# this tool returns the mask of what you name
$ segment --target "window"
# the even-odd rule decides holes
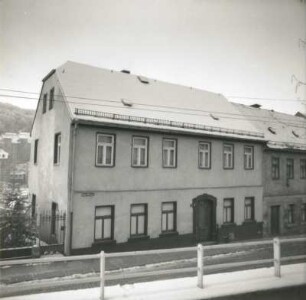
[[[252,146],[244,146],[244,169],[253,169],[254,167],[254,147]]]
[[[232,198],[227,198],[229,199],[224,199],[224,208],[223,219],[224,223],[233,223],[234,221],[234,199]]]
[[[287,161],[287,179],[293,179],[294,177],[294,160],[290,158],[288,158]]]
[[[279,179],[280,173],[280,161],[278,157],[272,157],[272,179]]]
[[[245,219],[246,221],[250,221],[254,220],[254,197],[246,197],[245,200]]]
[[[38,156],[38,144],[39,140],[37,138],[34,143],[34,164],[37,164]]]
[[[132,140],[132,166],[135,167],[147,167],[148,163],[148,138],[144,137],[133,137]]]
[[[55,234],[56,230],[56,222],[58,206],[57,203],[53,202],[52,201],[51,208],[51,234]]]
[[[31,216],[34,217],[36,213],[36,195],[34,194],[32,194],[32,198],[31,209]]]
[[[130,232],[131,236],[135,236],[146,235],[147,233],[147,204],[133,204],[135,205],[131,205],[131,215],[130,228]]]
[[[163,151],[162,155],[163,161],[163,167],[168,168],[175,168],[176,166],[176,153],[177,141],[174,139],[163,139]]]
[[[233,169],[234,165],[234,146],[230,144],[224,144],[223,151],[223,165],[224,169]]]
[[[104,134],[97,134],[96,155],[96,166],[110,167],[114,166],[114,157],[115,141],[115,137],[114,135]]]
[[[302,222],[306,222],[306,203],[303,203],[301,207],[301,220]]]
[[[47,95],[48,97],[47,93],[43,95],[43,113],[46,113],[47,107]]]
[[[290,204],[288,208],[288,224],[294,224],[295,222],[294,214],[295,210],[295,206],[294,204]]]
[[[53,108],[54,104],[54,89],[53,87],[50,91],[49,106],[49,110],[51,110]]]
[[[203,168],[207,169],[211,167],[211,144],[207,142],[200,142],[199,145],[199,168]]]
[[[306,179],[306,159],[301,159],[300,162],[300,178],[302,179]]]
[[[54,144],[54,164],[60,164],[60,160],[61,144],[61,133],[57,133],[56,135],[55,133]]]
[[[100,240],[112,240],[113,238],[114,226],[114,206],[99,206],[95,207],[95,234],[94,232],[95,241]]]
[[[163,202],[162,205],[162,232],[165,233],[172,232],[176,231],[176,202]]]

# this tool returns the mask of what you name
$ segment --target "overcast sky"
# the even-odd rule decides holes
[[[292,74],[305,83],[306,49],[298,39],[306,40],[306,7],[305,0],[77,0],[0,0],[0,89],[5,88],[40,93],[41,79],[52,69],[70,60],[115,70],[128,69],[135,74],[140,74],[161,80],[199,88],[223,94],[233,101],[249,104],[260,103],[263,107],[293,114],[297,111],[306,111],[306,106],[299,99],[305,99],[305,89],[303,85],[295,92],[296,82],[291,82]],[[14,99],[0,96],[0,101],[12,103],[27,108],[35,108],[37,102],[29,99]],[[271,100],[235,98],[230,96],[264,98]],[[270,99],[286,99],[291,101],[274,101]],[[12,93],[0,90],[0,95]]]

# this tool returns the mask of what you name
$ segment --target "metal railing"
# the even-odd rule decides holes
[[[273,262],[274,268],[274,276],[281,277],[281,262],[306,259],[306,255],[302,255],[286,257],[281,258],[281,244],[293,242],[302,242],[306,241],[306,237],[283,239],[275,238],[271,240],[238,243],[220,244],[205,246],[199,244],[195,247],[168,249],[141,251],[124,252],[116,253],[106,253],[103,251],[99,254],[64,257],[52,257],[36,259],[26,259],[6,261],[0,261],[0,266],[9,265],[17,265],[37,263],[61,262],[100,259],[100,277],[70,279],[52,282],[52,287],[61,287],[76,284],[96,283],[100,282],[100,299],[104,300],[105,280],[125,279],[130,278],[177,274],[182,273],[191,273],[193,272],[197,274],[197,286],[204,289],[204,277],[205,271],[212,270],[217,268],[240,267],[254,265],[260,265]],[[105,271],[105,262],[107,258],[148,255],[165,254],[183,252],[189,252],[195,250],[197,259],[197,267],[189,267],[172,269],[148,271],[136,271],[132,273],[127,273],[123,270]],[[205,253],[207,250],[218,249],[237,248],[251,246],[257,246],[260,245],[273,245],[273,258],[240,262],[232,262],[205,266],[204,261]],[[28,291],[36,288],[47,288],[51,285],[49,281],[32,284],[27,283],[5,286],[1,288],[1,297],[17,290],[19,292]]]

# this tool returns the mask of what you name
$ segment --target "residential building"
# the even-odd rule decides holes
[[[251,107],[239,104],[234,105],[264,134],[267,141],[263,154],[264,187],[263,204],[264,235],[280,235],[306,233],[306,124],[305,119],[300,113],[295,116],[264,109]]]
[[[262,237],[263,157],[264,135],[231,103],[226,100],[222,95],[133,75],[126,71],[116,72],[71,62],[67,62],[47,75],[44,79],[31,133],[32,146],[29,181],[30,192],[38,211],[51,210],[54,215],[59,211],[65,211],[67,216],[65,230],[65,254],[76,253],[88,249],[121,249],[119,245],[153,247],[166,243],[173,245],[187,241],[225,241]],[[54,224],[50,229],[56,235]]]

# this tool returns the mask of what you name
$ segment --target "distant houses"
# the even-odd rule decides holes
[[[119,249],[183,245],[193,242],[223,242],[261,237],[265,235],[304,231],[306,227],[300,208],[306,206],[306,195],[303,163],[306,157],[305,119],[295,116],[279,115],[257,108],[249,108],[230,103],[222,95],[167,83],[131,74],[127,71],[115,72],[72,62],[68,62],[47,74],[43,81],[43,85],[31,133],[32,145],[29,182],[33,203],[38,211],[50,211],[53,216],[49,231],[55,238],[58,232],[56,217],[63,210],[66,215],[66,226],[61,228],[65,234],[65,253],[69,254],[96,249]],[[294,205],[294,220],[299,220],[290,231],[284,230],[283,220],[288,219],[290,204]],[[272,177],[275,172],[275,156],[280,159],[278,172],[281,179],[277,184]],[[279,206],[279,226],[275,225],[274,206]],[[287,131],[282,128],[289,128],[290,135],[278,141],[278,135]],[[293,159],[294,171],[289,167]],[[289,194],[291,198],[281,197]],[[284,188],[281,182],[287,183]]]

